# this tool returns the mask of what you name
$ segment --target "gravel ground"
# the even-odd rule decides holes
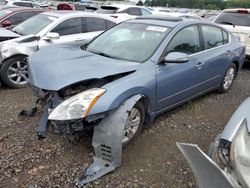
[[[157,188],[161,187],[180,188],[184,188],[195,187],[194,178],[185,160],[176,146],[176,141],[181,142],[196,143],[205,151],[207,151],[208,144],[220,133],[232,114],[242,101],[248,97],[250,92],[250,80],[249,75],[250,71],[250,67],[245,67],[241,72],[230,91],[226,94],[220,95],[215,92],[210,93],[160,116],[147,128],[140,135],[137,140],[129,145],[123,152],[122,166],[115,171],[88,185],[86,187],[108,188],[119,187],[133,188],[140,187],[150,187]],[[20,188],[24,187],[33,188],[39,187],[63,188],[74,187],[73,179],[80,175],[83,170],[91,164],[92,158],[91,138],[87,138],[83,140],[77,145],[73,145],[63,138],[50,134],[44,141],[38,141],[35,130],[39,120],[39,116],[31,118],[24,118],[17,115],[22,109],[29,107],[32,103],[32,96],[29,88],[14,90],[6,88],[0,88],[0,188]]]

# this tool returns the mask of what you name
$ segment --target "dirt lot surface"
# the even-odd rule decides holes
[[[194,178],[185,160],[179,151],[176,146],[176,142],[182,142],[197,143],[203,150],[207,151],[208,143],[212,141],[223,128],[239,104],[250,95],[250,68],[247,67],[242,70],[230,91],[226,94],[220,95],[215,92],[206,95],[162,115],[146,129],[142,133],[135,142],[131,143],[123,152],[122,166],[115,171],[88,185],[85,187],[125,187],[129,188],[144,187],[152,187],[157,188],[161,187],[178,188],[182,188],[195,187]],[[44,141],[38,141],[35,132],[39,117],[28,118],[20,117],[17,114],[24,108],[31,106],[32,102],[32,96],[29,88],[14,90],[6,88],[0,88],[0,188],[17,188],[25,187],[33,188],[40,187],[63,188],[74,187],[74,178],[78,177],[85,168],[91,164],[92,158],[91,138],[83,140],[77,145],[73,145],[63,138],[50,134]]]

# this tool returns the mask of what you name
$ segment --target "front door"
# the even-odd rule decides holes
[[[187,100],[197,95],[202,92],[205,88],[204,84],[205,80],[206,71],[203,60],[201,50],[201,45],[199,35],[198,26],[192,25],[181,30],[175,35],[166,48],[164,52],[164,56],[172,52],[180,52],[189,54],[189,61],[185,63],[171,63],[159,64],[156,66],[157,82],[157,111],[160,112],[166,110]]]

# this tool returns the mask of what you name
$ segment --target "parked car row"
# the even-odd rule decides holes
[[[6,28],[11,29],[17,25],[31,17],[45,11],[42,9],[25,8],[17,7],[11,7],[7,9],[0,10],[0,19],[1,27],[2,27]]]

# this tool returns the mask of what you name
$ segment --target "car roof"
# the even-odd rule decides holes
[[[236,13],[240,11],[244,11],[250,13],[250,9],[240,8],[235,8],[233,9],[224,9],[223,12]]]
[[[185,20],[182,19],[182,18],[170,16],[160,15],[152,15],[148,16],[140,16],[135,18],[135,19],[127,21],[130,22],[139,23],[143,23],[153,25],[157,25],[172,28],[176,26]]]
[[[37,3],[29,1],[25,1],[21,0],[22,1],[18,1],[14,0],[16,1],[8,1],[10,2],[14,2],[12,3],[16,2],[20,3],[18,2],[28,3],[32,3],[37,4]]]
[[[204,24],[213,26],[218,27],[223,29],[223,27],[217,24],[216,24],[202,20],[201,20],[183,19],[179,17],[170,16],[162,15],[151,15],[147,16],[140,16],[130,20],[129,20],[125,22],[137,23],[141,23],[151,25],[163,26],[164,27],[173,28],[180,24],[187,24],[185,25],[192,24]]]
[[[135,7],[142,8],[142,6],[131,5],[123,4],[113,4],[111,5],[102,5],[101,8],[102,6],[113,7],[122,8]],[[144,6],[143,8],[145,8]]]
[[[116,23],[123,21],[116,18],[111,17],[110,15],[104,14],[97,14],[93,12],[78,11],[66,10],[61,10],[59,11],[52,11],[40,13],[42,14],[49,15],[47,16],[52,16],[60,18],[65,18],[79,16],[88,16],[93,17],[106,19],[112,21]]]
[[[121,4],[113,4],[111,5],[102,5],[100,6],[102,9],[107,7],[111,7],[116,8],[120,11],[124,10],[128,8],[143,8],[148,9],[146,7],[133,5]]]
[[[2,10],[14,12],[26,10],[31,10],[29,11],[34,10],[38,11],[36,10],[45,11],[42,9],[36,9],[28,7],[9,7],[5,9]]]

